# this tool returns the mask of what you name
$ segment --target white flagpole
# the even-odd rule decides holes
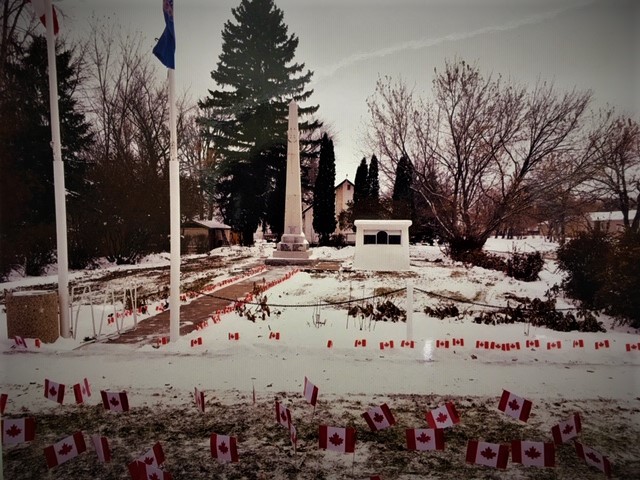
[[[179,176],[179,166],[177,156],[177,131],[175,89],[175,69],[168,69],[169,89],[169,101],[170,105],[169,112],[170,142],[170,168],[169,172],[170,186],[170,299],[169,303],[170,309],[170,342],[176,342],[180,337],[180,199]]]
[[[69,281],[68,266],[67,233],[64,165],[62,160],[58,102],[57,77],[54,28],[52,5],[52,0],[45,0],[46,37],[47,43],[50,105],[50,116],[52,139],[54,178],[55,206],[57,249],[58,287],[60,323],[60,333],[62,337],[67,338],[71,337],[69,306],[69,291],[68,287]]]

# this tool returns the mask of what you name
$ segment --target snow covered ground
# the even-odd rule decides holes
[[[614,325],[611,319],[603,318],[607,333],[560,332],[518,324],[491,326],[474,324],[473,314],[490,307],[459,303],[464,314],[455,319],[438,320],[423,313],[424,306],[435,307],[441,301],[425,292],[487,305],[506,306],[508,294],[538,298],[561,279],[552,260],[547,260],[539,281],[527,283],[508,278],[501,273],[475,267],[469,268],[447,259],[436,245],[411,247],[411,272],[397,273],[350,272],[353,249],[315,248],[315,257],[342,261],[342,272],[299,272],[266,292],[272,315],[254,323],[232,312],[221,316],[221,321],[161,347],[84,343],[83,338],[93,335],[91,308],[83,305],[77,313],[76,339],[62,339],[40,348],[16,349],[6,333],[6,313],[0,313],[0,347],[3,353],[0,391],[9,395],[5,415],[47,417],[83,412],[83,406],[59,406],[42,395],[45,378],[71,386],[87,377],[94,393],[92,404],[99,404],[99,390],[127,391],[132,411],[144,411],[152,406],[176,412],[195,409],[190,404],[194,386],[209,393],[218,409],[247,404],[255,387],[258,405],[271,410],[275,396],[291,399],[298,415],[304,415],[311,429],[311,413],[300,396],[305,375],[319,388],[319,404],[340,421],[363,423],[353,403],[364,410],[380,398],[387,398],[391,407],[418,403],[423,412],[447,398],[455,398],[464,405],[481,404],[493,412],[503,388],[534,402],[533,412],[541,429],[549,429],[570,404],[584,412],[597,410],[605,403],[619,413],[617,425],[631,425],[599,436],[600,448],[616,465],[617,478],[633,478],[627,472],[640,472],[640,463],[629,459],[629,450],[608,450],[638,438],[640,431],[640,351],[625,348],[640,341],[639,331]],[[362,298],[410,286],[414,287],[412,322],[376,322],[347,316],[347,301],[362,305]],[[270,254],[271,245],[261,244],[251,249],[230,248],[214,250],[211,254],[228,259],[225,266],[206,277],[219,280],[234,277],[240,269]],[[137,266],[105,266],[97,270],[71,273],[72,283],[97,282],[108,272],[119,270],[133,274],[143,268],[168,268],[168,255],[158,255]],[[514,241],[491,239],[486,249],[499,252],[535,250],[551,253],[557,246],[537,237]],[[330,454],[321,457],[314,453],[311,472],[319,478],[350,478],[343,465]],[[293,473],[250,477],[246,471],[215,469],[217,478],[316,478],[291,458]],[[468,471],[478,478],[577,478],[564,471],[557,477],[542,476],[510,467],[498,477],[484,477],[487,470],[481,466]],[[12,279],[0,289],[48,288],[56,282],[55,271],[50,277]],[[383,478],[447,478],[443,472],[432,477],[389,466]],[[122,458],[134,457],[144,446],[135,441],[127,452],[127,440],[119,436]],[[477,348],[477,342],[508,344],[514,347],[507,351]],[[103,318],[114,308],[96,301],[93,318]],[[124,470],[97,475],[93,467],[88,470],[97,478],[129,478]],[[404,291],[390,298],[398,306],[406,310],[407,297]],[[46,438],[54,441],[74,432],[47,430]],[[204,274],[194,269],[182,277],[183,284]],[[4,459],[7,466],[19,457],[18,446]],[[140,288],[149,287],[143,273],[134,278]],[[112,280],[116,289],[127,284],[126,275]],[[318,446],[308,432],[307,454]],[[115,324],[101,326],[105,335],[115,333]],[[581,479],[598,471],[582,466]],[[263,440],[245,441],[245,449],[254,448]],[[597,430],[602,434],[607,419],[597,419]],[[361,471],[370,471],[364,461],[353,461]],[[362,450],[373,448],[364,442],[357,458],[367,457]],[[558,307],[571,307],[571,303],[559,298]],[[202,345],[191,347],[191,339],[202,338]],[[123,318],[123,327],[132,326],[132,317]],[[255,476],[270,469],[258,464]],[[229,334],[237,332],[240,340],[229,340]],[[264,415],[268,426],[272,416],[270,410]],[[412,339],[414,348],[400,346]],[[414,421],[425,423],[423,414]],[[364,339],[367,346],[354,346]]]

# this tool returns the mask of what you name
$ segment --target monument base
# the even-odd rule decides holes
[[[282,236],[281,240],[277,245],[276,249],[273,253],[272,257],[265,262],[269,265],[312,265],[316,260],[310,258],[312,252],[309,248],[308,242],[303,234],[288,234]]]

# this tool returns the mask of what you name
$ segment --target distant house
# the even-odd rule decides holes
[[[346,179],[334,187],[335,197],[335,214],[337,220],[341,213],[348,209],[348,203],[353,201],[354,185],[350,180]],[[311,243],[318,243],[319,237],[313,228],[313,207],[310,206],[302,211],[303,219],[303,229],[306,239]],[[351,229],[343,230],[337,225],[334,235],[340,234],[344,236],[347,243],[355,244],[355,234]]]
[[[237,236],[232,230],[230,226],[215,220],[193,220],[182,223],[181,227],[182,247],[183,253],[204,253],[214,248],[239,243]]]
[[[624,225],[623,216],[621,211],[609,211],[607,212],[593,212],[589,213],[587,219],[591,228],[595,230],[608,231],[613,233],[624,231]],[[636,210],[629,210],[629,220],[632,221],[636,214]]]

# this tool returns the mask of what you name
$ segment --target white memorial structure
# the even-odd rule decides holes
[[[298,110],[297,104],[292,100],[289,105],[286,181],[284,231],[271,260],[266,263],[275,264],[309,264],[311,253],[308,242],[303,231],[300,162],[299,143]]]
[[[353,268],[357,270],[390,271],[410,271],[409,250],[409,237],[408,228],[412,224],[411,220],[356,220],[354,223],[356,227],[356,241]]]

